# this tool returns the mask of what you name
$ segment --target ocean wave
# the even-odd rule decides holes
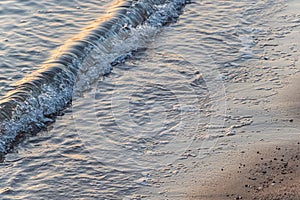
[[[17,141],[27,135],[35,133],[46,127],[50,123],[52,123],[57,115],[71,103],[74,93],[78,92],[82,92],[88,89],[92,83],[100,77],[110,72],[113,66],[127,58],[130,52],[137,50],[146,36],[145,32],[150,30],[155,32],[165,25],[176,21],[184,5],[189,2],[185,0],[136,0],[132,1],[119,1],[111,6],[106,15],[100,18],[62,46],[55,51],[48,61],[42,64],[39,70],[35,71],[13,85],[13,89],[4,96],[0,101],[0,151],[1,157],[10,150]]]

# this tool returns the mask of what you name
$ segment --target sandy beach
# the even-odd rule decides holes
[[[238,149],[203,160],[203,162],[196,162],[194,158],[189,164],[179,164],[178,166],[184,165],[183,170],[175,176],[161,182],[164,190],[153,191],[151,195],[154,199],[176,199],[201,200],[249,199],[270,200],[295,200],[300,199],[300,142],[288,140],[282,140],[278,142],[267,142],[262,140],[256,144],[247,145],[246,147]]]
[[[0,19],[2,32],[0,36],[1,55],[0,94],[4,97],[0,102],[0,154],[6,157],[0,161],[0,199],[92,199],[151,200],[300,200],[300,5],[299,0],[259,0],[237,1],[220,0],[210,1],[167,0],[39,1],[32,0],[22,1],[13,0],[0,2]]]
[[[149,199],[171,199],[208,200],[242,199],[277,200],[300,200],[300,137],[299,133],[300,123],[300,95],[299,52],[300,43],[299,36],[300,30],[298,25],[290,29],[288,27],[282,37],[276,37],[276,31],[270,33],[267,37],[257,38],[257,43],[263,51],[261,59],[256,62],[252,61],[246,64],[250,68],[258,68],[265,69],[265,65],[273,73],[268,73],[265,82],[260,79],[256,82],[239,81],[226,85],[226,100],[225,131],[216,129],[210,130],[216,141],[212,142],[208,139],[204,139],[199,136],[189,148],[187,156],[170,165],[163,170],[166,176],[157,180],[157,188],[150,188]],[[275,19],[288,19],[292,16],[299,16],[297,9],[300,5],[295,1],[288,1],[288,6],[270,23],[270,27],[276,27],[280,22]],[[258,74],[250,74],[247,70],[239,73],[260,77]],[[283,79],[275,80],[279,73]],[[204,146],[204,142],[211,142],[210,146]]]
[[[231,160],[232,164],[227,164],[222,167],[218,173],[220,178],[214,178],[211,184],[201,186],[197,189],[193,188],[190,196],[188,195],[187,199],[209,199],[213,200],[220,199],[250,199],[273,200],[281,199],[292,200],[300,199],[300,181],[299,176],[300,169],[299,167],[300,161],[299,157],[300,143],[292,142],[277,143],[270,144],[262,142],[260,145],[249,146],[249,151],[240,151],[237,155],[233,154],[227,157],[227,160]]]

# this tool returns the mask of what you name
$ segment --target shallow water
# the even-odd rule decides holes
[[[1,89],[1,95],[4,95],[6,91],[10,88],[9,85],[22,77],[27,73],[29,73],[38,68],[41,63],[45,61],[56,48],[64,44],[65,41],[78,33],[83,28],[99,17],[99,13],[104,13],[107,5],[111,1],[83,1],[71,0],[66,2],[56,1],[48,1],[48,2],[29,0],[31,1],[1,1],[0,6],[0,11],[1,33],[0,37],[1,51]]]
[[[246,63],[264,59],[263,50],[257,46],[259,40],[269,35],[268,19],[283,8],[286,2],[269,0],[261,1],[195,1],[185,7],[178,21],[162,27],[143,25],[134,29],[126,41],[113,44],[114,53],[104,59],[103,55],[98,55],[99,63],[104,62],[112,56],[129,57],[125,59],[117,59],[113,64],[113,70],[104,76],[100,76],[92,82],[93,70],[86,69],[75,86],[72,103],[46,130],[27,137],[8,154],[0,167],[1,174],[0,191],[2,199],[137,199],[146,197],[140,189],[146,187],[159,187],[159,182],[152,175],[179,159],[191,156],[187,151],[195,139],[203,139],[203,148],[208,150],[215,144],[215,137],[225,136],[229,133],[224,131],[226,114],[226,88],[237,82],[264,82],[275,75],[269,70],[258,68],[249,69]],[[1,80],[0,84],[2,97],[11,88],[9,85],[35,70],[48,59],[49,55],[97,18],[101,17],[109,7],[109,1],[73,1],[63,2],[52,0],[45,3],[32,1],[5,1],[0,3],[1,43]],[[248,125],[248,120],[252,116],[243,116],[247,121],[239,120],[239,124]],[[270,87],[275,87],[277,83],[274,79]],[[278,31],[279,38],[286,33]],[[216,136],[215,129],[222,129]],[[276,74],[278,79],[285,75]],[[288,26],[296,25],[292,22]],[[119,56],[116,52],[122,52]]]

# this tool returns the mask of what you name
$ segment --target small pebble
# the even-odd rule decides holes
[[[263,189],[260,185],[258,188],[258,190],[262,190]]]

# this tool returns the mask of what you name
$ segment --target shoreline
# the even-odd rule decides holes
[[[175,175],[167,178],[163,178],[159,181],[160,185],[156,188],[152,187],[151,192],[146,194],[146,199],[181,200],[232,200],[236,199],[257,200],[296,200],[300,199],[300,137],[299,140],[288,140],[268,141],[262,140],[242,147],[240,146],[231,150],[208,157],[200,160],[195,157],[176,163],[173,168],[181,167],[181,170]]]
[[[214,184],[199,187],[194,189],[191,196],[187,196],[187,199],[215,200],[236,199],[249,199],[272,200],[280,199],[291,200],[300,199],[300,142],[291,141],[287,142],[280,142],[269,144],[264,142],[258,145],[250,146],[248,151],[242,151],[237,155],[233,154],[227,158],[233,163],[226,165],[219,170],[219,178],[213,179]]]
[[[246,62],[245,67],[259,69],[263,73],[265,69],[270,72],[265,79],[252,82],[238,82],[225,85],[227,94],[226,99],[227,112],[225,118],[225,123],[231,134],[223,136],[225,130],[211,130],[216,136],[215,141],[207,140],[212,145],[207,149],[202,138],[196,138],[193,145],[189,147],[188,152],[191,156],[183,160],[178,160],[158,173],[158,177],[154,176],[158,181],[155,187],[148,187],[143,192],[147,195],[146,199],[153,200],[161,199],[184,200],[224,200],[228,199],[285,200],[300,200],[300,96],[300,72],[299,64],[300,50],[299,41],[300,26],[295,26],[287,31],[288,33],[277,38],[276,26],[286,21],[276,21],[280,19],[287,19],[291,20],[298,16],[300,4],[294,0],[291,0],[283,11],[270,20],[270,32],[257,40],[263,52],[261,60]],[[249,70],[251,76],[258,76]]]

